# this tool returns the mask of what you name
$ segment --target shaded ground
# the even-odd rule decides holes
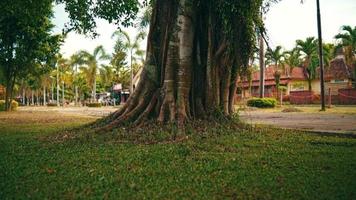
[[[102,134],[92,134],[87,130],[78,129],[72,133],[76,137],[59,140],[57,136],[67,132],[66,130],[94,121],[97,117],[87,117],[82,114],[74,114],[70,108],[60,112],[55,109],[51,111],[21,111],[10,113],[0,112],[0,199],[356,199],[356,139],[347,137],[323,136],[296,131],[267,128],[242,129],[232,130],[225,127],[215,127],[210,124],[199,132],[187,131],[185,140],[167,143],[139,144],[122,141],[131,130]],[[159,137],[172,134],[158,131],[154,133]],[[98,110],[89,109],[85,111],[92,115],[96,114]]]
[[[322,132],[348,133],[352,133],[356,134],[356,107],[335,107],[324,112],[319,111],[320,108],[316,106],[311,106],[307,107],[296,107],[303,112],[296,112],[284,113],[281,108],[275,109],[246,109],[249,111],[241,111],[240,114],[242,120],[248,123],[253,124],[258,124],[271,125],[282,128],[308,130]]]

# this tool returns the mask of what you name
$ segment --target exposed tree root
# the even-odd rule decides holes
[[[254,31],[253,21],[235,20],[230,22],[232,27],[227,27],[226,23],[230,18],[239,19],[245,13],[232,12],[227,16],[214,6],[228,6],[232,5],[239,6],[245,6],[244,9],[249,8],[253,11],[258,11],[258,3],[240,1],[230,4],[226,1],[203,1],[181,0],[175,1],[157,0],[154,4],[149,33],[148,37],[146,62],[137,87],[124,106],[116,112],[92,125],[97,130],[103,132],[109,132],[115,129],[129,125],[133,127],[144,127],[147,122],[165,125],[173,124],[180,130],[184,130],[186,126],[199,120],[213,120],[227,119],[234,114],[234,101],[237,88],[238,73],[246,64],[253,49],[253,40],[245,40],[247,35]]]

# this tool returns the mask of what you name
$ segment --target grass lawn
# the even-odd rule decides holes
[[[91,135],[79,132],[77,137],[65,132],[69,128],[78,127],[95,119],[91,118],[54,113],[36,112],[15,112],[13,113],[0,113],[0,199],[159,199],[278,199],[356,199],[356,138],[317,135],[292,131],[262,128],[252,130],[244,129],[237,131],[228,128],[204,127],[198,132],[188,131],[187,136],[177,142],[163,139],[159,139],[163,133],[152,135],[146,132],[145,141],[162,141],[149,144],[128,139],[126,140],[117,133]],[[130,130],[121,130],[120,134]]]

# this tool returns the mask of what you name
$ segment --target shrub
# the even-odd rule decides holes
[[[276,106],[277,102],[277,100],[273,98],[253,98],[247,101],[247,105],[251,107],[264,108],[274,108]]]
[[[55,103],[47,103],[47,106],[50,107],[56,107],[58,105]]]
[[[87,106],[90,107],[102,107],[102,104],[100,103],[87,103]]]
[[[11,110],[13,111],[17,110],[17,109],[19,105],[19,103],[17,101],[13,100],[11,102]],[[4,111],[5,109],[5,100],[0,100],[0,111]]]

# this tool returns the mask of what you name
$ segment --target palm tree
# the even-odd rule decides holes
[[[112,86],[114,78],[114,74],[113,67],[109,65],[102,65],[100,69],[100,80],[101,84],[105,90],[106,90]]]
[[[79,53],[74,53],[76,54],[71,55],[70,60],[70,65],[72,68],[74,78],[73,82],[75,86],[75,105],[78,105],[78,66],[84,63],[80,62],[82,61],[80,58]]]
[[[100,45],[95,48],[92,54],[87,51],[81,50],[78,54],[79,58],[79,62],[84,64],[85,66],[86,67],[81,67],[81,69],[86,75],[89,85],[92,89],[92,99],[96,101],[96,77],[99,66],[98,62],[101,60],[109,60],[110,56],[106,54],[106,53],[102,45]]]
[[[353,84],[356,89],[356,25],[353,29],[351,26],[343,26],[342,29],[343,33],[340,33],[335,36],[335,40],[336,38],[338,41],[338,46],[342,47],[344,50],[345,58],[347,65],[352,66],[353,66],[354,70],[353,74],[354,84]]]
[[[294,48],[290,51],[286,51],[283,53],[283,57],[284,57],[282,65],[286,65],[285,64],[289,66],[288,71],[288,75],[289,77],[292,72],[293,68],[301,65],[301,56],[300,51],[296,48]]]
[[[312,85],[311,83],[314,78],[315,80],[316,74],[316,67],[318,66],[317,62],[312,61],[315,60],[312,58],[318,55],[316,55],[317,51],[317,40],[313,37],[307,37],[305,41],[301,40],[297,40],[296,42],[297,46],[296,48],[302,53],[303,53],[302,58],[303,56],[303,65],[305,69],[307,77],[308,83],[308,88],[310,92],[312,89]]]
[[[265,56],[266,56],[267,63],[269,64],[273,63],[275,66],[276,70],[274,76],[279,78],[275,78],[277,95],[278,98],[279,89],[279,85],[281,74],[280,70],[279,69],[281,64],[282,64],[284,57],[282,50],[282,46],[278,46],[274,49],[275,50],[268,48]],[[284,70],[287,76],[288,75],[286,70],[284,69]],[[285,66],[286,65],[282,65],[283,67],[284,68]]]
[[[51,87],[51,85],[52,79],[50,75],[51,75],[49,71],[48,73],[43,74],[40,78],[41,80],[41,84],[43,88],[43,105],[44,107],[47,103],[47,92],[46,92],[49,87]]]
[[[281,64],[284,57],[283,58],[282,46],[277,46],[274,50],[269,48],[268,49],[265,56],[266,56],[267,65],[268,64],[274,64],[277,68]]]
[[[325,64],[326,67],[328,67],[330,62],[335,56],[335,46],[333,44],[327,43],[328,44],[323,44],[323,60]]]
[[[131,71],[130,76],[131,81],[130,86],[130,92],[132,95],[133,89],[133,70],[132,65],[133,67],[133,61],[137,59],[136,58],[134,55],[141,56],[144,54],[144,51],[140,50],[140,42],[146,37],[146,33],[144,32],[139,32],[134,39],[135,40],[132,40],[127,32],[119,30],[117,30],[112,34],[112,38],[117,37],[117,41],[115,46],[122,45],[122,46],[127,52],[130,57],[130,69]]]
[[[60,55],[57,61],[57,105],[59,105],[59,95],[60,83],[62,83],[62,103],[64,107],[65,95],[64,97],[65,89],[65,80],[68,81],[67,78],[64,77],[67,75],[65,75],[70,68],[69,60],[65,58],[64,58]]]

